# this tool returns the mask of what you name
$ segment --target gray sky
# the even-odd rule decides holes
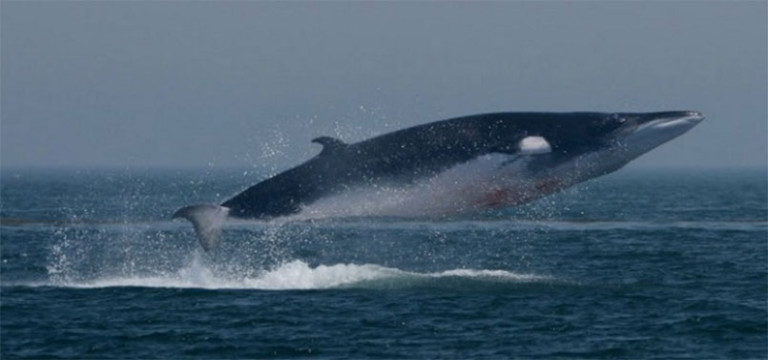
[[[523,2],[453,3],[431,2],[322,3],[296,2],[3,2],[0,9],[1,95],[0,151],[3,166],[105,166],[128,167],[159,166],[254,166],[289,167],[312,156],[320,147],[309,143],[314,136],[332,135],[351,142],[399,128],[457,116],[496,111],[627,111],[700,110],[708,119],[687,134],[637,160],[634,166],[766,167],[768,115],[768,26],[766,2]]]

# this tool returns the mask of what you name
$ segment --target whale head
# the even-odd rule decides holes
[[[705,118],[701,113],[694,111],[667,111],[665,112],[637,113],[614,113],[606,114],[594,113],[586,114],[584,118],[579,119],[578,126],[569,127],[567,132],[563,132],[559,140],[562,151],[554,151],[546,156],[532,157],[529,163],[529,170],[533,171],[540,178],[554,178],[561,179],[565,187],[618,170],[631,161],[659,146],[683,134],[701,122]],[[558,144],[552,147],[557,150]]]
[[[603,145],[594,150],[592,154],[588,153],[584,157],[593,157],[597,163],[593,166],[605,168],[603,173],[613,171],[625,165],[629,162],[659,146],[681,135],[691,129],[702,121],[704,117],[701,113],[693,111],[669,111],[667,112],[639,113],[617,113],[607,115],[606,121],[612,124],[615,129],[603,135],[601,141]]]
[[[624,157],[629,157],[628,161],[633,159],[681,135],[691,129],[702,121],[704,117],[700,112],[692,111],[671,111],[667,112],[612,114],[613,120],[624,124],[613,133],[609,135],[611,145],[615,151],[622,152]]]

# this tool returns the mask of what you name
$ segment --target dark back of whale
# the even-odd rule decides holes
[[[555,154],[576,154],[600,145],[604,135],[613,131],[619,126],[618,122],[610,120],[612,115],[601,113],[498,113],[475,115],[434,122],[381,135],[358,143],[348,144],[326,137],[315,139],[325,147],[317,156],[302,164],[254,185],[221,205],[230,208],[230,216],[248,218],[269,218],[297,213],[303,205],[309,204],[323,197],[365,184],[395,182],[411,182],[434,175],[451,167],[489,153],[504,153],[513,154],[519,151],[519,141],[528,136],[540,136],[545,138]]]

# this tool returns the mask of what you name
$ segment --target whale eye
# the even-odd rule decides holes
[[[550,144],[546,140],[546,139],[540,136],[529,136],[522,139],[519,144],[519,148],[521,153],[528,154],[539,154],[548,153],[552,151]]]

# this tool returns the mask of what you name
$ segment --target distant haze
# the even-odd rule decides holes
[[[111,167],[182,166],[248,167],[257,166],[290,167],[320,151],[310,139],[325,134],[353,142],[396,129],[457,116],[496,111],[630,111],[699,110],[708,118],[694,130],[635,161],[635,167],[766,167],[768,128],[768,19],[766,1],[744,2],[381,2],[27,2],[3,1],[0,6],[1,94],[0,153],[3,166]]]

